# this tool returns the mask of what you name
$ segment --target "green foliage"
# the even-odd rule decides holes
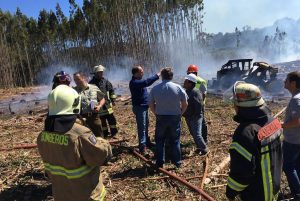
[[[187,34],[191,29],[196,33],[201,33],[202,15],[199,10],[203,9],[202,0],[130,0],[126,1],[120,0],[84,0],[82,8],[78,6],[74,0],[69,0],[69,17],[67,18],[62,11],[59,4],[56,5],[55,12],[51,10],[49,12],[44,9],[40,11],[38,19],[29,18],[23,14],[18,7],[15,14],[0,11],[0,41],[1,53],[0,58],[6,62],[0,64],[0,73],[9,78],[6,80],[0,80],[0,87],[23,86],[32,85],[36,83],[36,74],[43,68],[52,64],[60,64],[89,67],[96,64],[100,61],[104,61],[109,65],[116,65],[116,59],[111,60],[110,58],[117,58],[121,56],[126,56],[132,58],[136,61],[146,63],[150,63],[155,60],[156,63],[163,64],[167,56],[163,54],[163,50],[158,51],[157,47],[164,47],[177,38],[186,38],[191,37]]]

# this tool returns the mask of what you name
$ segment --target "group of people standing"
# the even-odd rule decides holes
[[[116,119],[113,113],[113,107],[116,97],[111,83],[102,76],[105,69],[102,65],[94,66],[93,73],[93,78],[88,83],[88,76],[80,70],[72,75],[76,85],[74,88],[70,87],[71,79],[70,75],[63,71],[56,73],[53,79],[52,91],[48,94],[48,114],[45,120],[45,125],[44,129],[39,135],[37,140],[38,148],[44,164],[46,172],[52,183],[52,193],[56,201],[81,200],[104,200],[106,194],[106,190],[102,182],[102,179],[100,166],[106,163],[112,156],[112,151],[109,142],[105,140],[108,136],[115,137],[118,132],[116,125]]]
[[[287,108],[284,123],[273,117],[271,111],[262,97],[260,90],[257,86],[244,82],[236,82],[232,90],[232,100],[236,114],[233,119],[239,124],[234,133],[229,150],[230,156],[230,168],[226,192],[227,200],[234,200],[238,197],[243,200],[256,201],[275,200],[279,197],[282,170],[284,171],[294,200],[300,200],[300,129],[300,71],[288,73],[285,83],[285,88],[293,95]],[[155,141],[156,151],[156,167],[163,167],[165,160],[165,144],[168,143],[172,150],[172,162],[178,169],[181,165],[180,139],[181,129],[181,117],[183,116],[197,147],[196,152],[204,156],[208,153],[207,140],[207,128],[204,116],[204,106],[207,87],[205,81],[197,75],[198,67],[191,64],[188,68],[183,87],[172,82],[173,74],[172,68],[167,67],[147,79],[143,79],[144,72],[142,66],[135,66],[132,70],[133,77],[129,85],[132,96],[132,104],[137,123],[140,153],[144,153],[150,143],[148,133],[148,106],[156,117]],[[162,82],[153,87],[149,95],[146,88],[154,83],[161,76]]]
[[[100,65],[94,67],[92,80],[88,83],[88,76],[81,71],[74,73],[73,78],[76,84],[74,88],[70,87],[71,77],[63,71],[57,73],[53,79],[53,86],[48,98],[48,115],[45,121],[45,128],[39,135],[37,141],[39,152],[42,158],[47,174],[51,178],[54,200],[104,200],[106,191],[102,181],[100,166],[106,163],[112,156],[112,151],[109,142],[104,139],[109,136],[107,121],[110,127],[110,133],[113,138],[118,132],[112,106],[116,97],[111,83],[103,77],[104,67]],[[239,124],[233,135],[229,151],[231,160],[226,193],[228,200],[236,200],[237,196],[244,200],[270,201],[277,199],[280,186],[282,168],[285,173],[294,200],[300,200],[300,88],[300,71],[288,73],[285,83],[285,88],[293,95],[286,110],[286,116],[283,123],[273,117],[271,111],[266,104],[258,87],[252,84],[241,82],[236,82],[232,90],[232,100],[236,113],[234,120]],[[203,156],[209,152],[207,144],[207,127],[205,119],[205,101],[207,89],[206,81],[198,76],[199,68],[191,64],[187,69],[187,74],[184,79],[183,87],[172,81],[174,72],[172,68],[166,67],[156,74],[143,80],[144,72],[143,66],[133,66],[132,71],[132,78],[129,84],[132,97],[132,109],[136,119],[140,154],[145,154],[148,148],[155,146],[156,167],[163,167],[165,162],[165,144],[168,144],[172,152],[171,162],[178,168],[182,166],[180,145],[181,121],[183,116],[196,145],[195,154]],[[156,116],[155,145],[151,142],[148,134],[149,116],[148,112],[149,108]],[[162,81],[153,87],[148,95],[147,88],[161,77]],[[84,118],[84,123],[77,118]]]
[[[116,95],[115,95],[113,87],[110,81],[105,78],[104,77],[105,66],[99,65],[94,67],[92,74],[95,76],[89,81],[88,76],[85,72],[80,71],[73,73],[73,79],[76,85],[74,88],[81,97],[81,109],[80,113],[81,117],[85,118],[85,123],[93,132],[96,136],[101,137],[107,138],[108,136],[115,137],[118,132],[116,119],[114,115],[113,107],[115,104]],[[71,82],[71,78],[70,75],[63,71],[59,71],[61,72],[56,73],[53,79],[53,83],[52,90],[61,85],[65,85],[69,86]]]
[[[204,104],[207,87],[206,81],[197,75],[198,71],[198,67],[194,65],[190,65],[187,70],[187,76],[185,77],[184,86],[182,87],[172,81],[173,77],[173,69],[170,67],[166,67],[156,74],[146,79],[143,79],[144,71],[142,66],[134,66],[132,69],[132,79],[129,84],[132,97],[132,103],[133,111],[136,117],[139,142],[139,150],[143,155],[146,151],[146,147],[150,148],[153,146],[148,135],[148,127],[149,123],[148,112],[148,107],[155,114],[156,118],[155,141],[155,145],[156,149],[155,154],[157,167],[163,167],[165,160],[165,143],[167,142],[172,151],[172,162],[178,169],[181,165],[181,151],[180,146],[181,124],[181,117],[184,116],[190,132],[194,139],[196,146],[196,154],[205,155],[208,153],[207,142],[207,128],[204,116]],[[148,94],[146,87],[150,86],[161,77],[162,81],[151,89],[150,94]]]

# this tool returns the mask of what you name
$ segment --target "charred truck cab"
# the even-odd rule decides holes
[[[237,81],[244,81],[248,83],[254,84],[258,86],[262,89],[268,92],[275,93],[280,93],[284,91],[284,85],[282,80],[277,79],[278,68],[272,66],[265,62],[254,62],[252,66],[252,59],[238,59],[236,60],[230,60],[225,64],[222,67],[217,73],[217,78],[213,78],[209,83],[209,88],[213,90],[223,91],[229,88]]]

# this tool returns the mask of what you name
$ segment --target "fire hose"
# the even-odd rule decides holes
[[[159,167],[160,168],[157,168],[159,171],[169,176],[170,178],[175,180],[181,183],[189,188],[194,191],[200,194],[205,199],[209,201],[215,201],[215,199],[213,198],[204,191],[201,189],[189,183],[189,182],[182,178],[164,169]],[[115,141],[110,141],[110,144],[113,146],[117,146],[125,148],[130,150],[132,154],[136,156],[144,161],[149,165],[153,167],[155,167],[155,165],[149,160],[139,153],[133,149],[125,146],[122,146],[115,143],[117,143],[127,141],[125,140],[117,140]],[[22,145],[17,145],[11,148],[0,148],[0,151],[6,151],[16,149],[27,149],[36,148],[37,146],[37,144],[20,144]],[[282,114],[286,109],[286,107],[283,108],[283,109],[279,111],[275,116],[274,114],[274,118],[276,118]]]
[[[193,185],[184,179],[170,172],[163,168],[157,168],[150,160],[146,158],[142,155],[136,151],[132,148],[120,145],[113,143],[111,143],[112,146],[116,146],[124,148],[129,150],[131,153],[147,163],[149,165],[152,167],[156,168],[161,172],[169,176],[171,180],[172,179],[175,180],[186,186],[192,190],[198,193],[206,200],[211,201],[215,201],[215,199],[213,198],[204,191],[201,189]]]

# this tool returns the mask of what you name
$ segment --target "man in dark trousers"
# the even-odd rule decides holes
[[[132,78],[129,84],[129,86],[132,98],[132,109],[134,114],[135,114],[137,126],[139,143],[139,149],[140,153],[144,154],[146,150],[146,146],[151,149],[152,144],[148,135],[148,126],[149,122],[148,115],[148,92],[146,87],[152,85],[155,81],[159,79],[160,73],[158,73],[152,76],[147,79],[142,79],[144,74],[144,69],[140,66],[134,66],[132,69]]]
[[[276,119],[273,118],[270,110],[266,105],[257,86],[243,82],[237,82],[233,88],[233,92],[234,108],[236,112],[234,119],[239,124],[234,133],[232,138],[232,142],[229,149],[231,161],[230,162],[230,169],[226,191],[226,195],[229,200],[234,200],[239,195],[243,201],[255,201],[276,200],[280,188],[280,184],[282,168],[282,149],[280,137],[282,131],[280,122]]]
[[[104,137],[108,137],[109,133],[109,128],[110,130],[111,137],[112,137],[116,136],[117,132],[118,132],[116,119],[113,113],[113,107],[112,107],[115,103],[116,95],[114,94],[114,90],[112,85],[111,82],[104,78],[103,74],[105,70],[105,66],[99,65],[94,67],[94,76],[90,82],[89,83],[89,84],[93,84],[99,87],[100,91],[105,94],[105,103],[103,107],[101,108],[99,113],[102,124],[102,128]]]
[[[198,89],[195,88],[198,79],[196,75],[192,74],[190,74],[185,77],[184,86],[184,87],[189,98],[188,99],[188,105],[187,109],[183,115],[185,118],[187,125],[196,145],[197,149],[196,148],[196,153],[202,156],[207,154],[208,150],[205,142],[202,135],[202,131],[203,111],[203,101],[201,93]]]

